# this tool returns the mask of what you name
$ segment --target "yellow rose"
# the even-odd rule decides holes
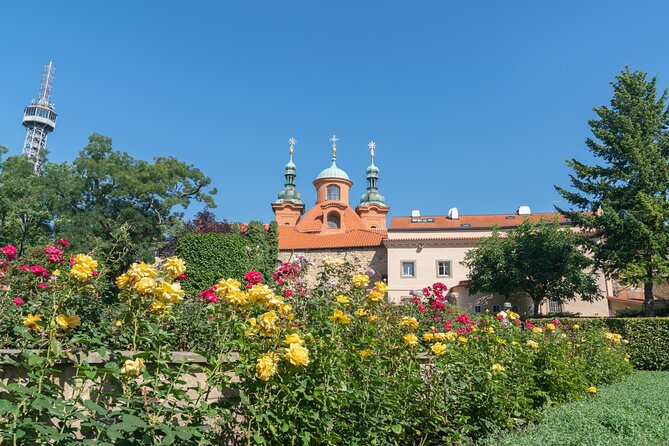
[[[492,365],[491,370],[498,373],[501,372],[502,372],[506,369],[501,365],[502,364],[496,363]]]
[[[422,339],[425,341],[432,341],[434,338],[434,333],[427,332],[422,335]]]
[[[376,282],[373,289],[374,291],[383,295],[385,295],[387,293],[388,289],[388,287],[386,283],[384,282]]]
[[[401,318],[400,322],[400,326],[406,327],[410,329],[415,329],[420,325],[415,317],[408,317],[406,316]]]
[[[338,295],[337,297],[336,295],[336,300],[338,303],[346,305],[350,303],[349,298],[343,295]]]
[[[262,304],[267,302],[274,297],[274,293],[267,285],[263,284],[257,283],[247,290],[248,295],[251,302],[256,302]]]
[[[144,261],[139,263],[133,263],[130,267],[126,273],[131,283],[135,283],[142,279],[146,277],[150,278],[154,278],[158,276],[158,271],[154,266],[146,264]]]
[[[175,256],[166,259],[164,266],[164,270],[173,278],[175,278],[180,275],[184,273],[186,270],[185,262],[181,259]]]
[[[227,295],[231,293],[235,293],[240,291],[240,282],[234,279],[230,278],[226,280],[221,279],[216,285],[216,292],[219,296],[223,296]]]
[[[260,327],[257,323],[256,318],[248,318],[247,320],[249,324],[249,329],[245,331],[245,334],[250,337],[250,336],[254,336],[259,330]]]
[[[377,303],[383,301],[383,299],[384,295],[378,291],[372,290],[367,296],[367,300],[372,303]]]
[[[446,333],[442,332],[439,332],[434,334],[434,339],[437,341],[443,341],[447,339],[447,337]]]
[[[256,367],[256,374],[258,378],[264,381],[268,381],[277,371],[278,367],[278,356],[276,353],[268,352],[260,357],[257,362]]]
[[[574,324],[573,326],[572,324],[572,329],[577,330],[580,328],[579,324]]]
[[[468,339],[467,338],[463,336],[459,336],[458,338],[458,342],[463,344],[468,342]]]
[[[41,316],[37,315],[29,314],[24,318],[23,323],[23,325],[29,329],[33,329],[37,331],[41,331],[42,327],[38,323],[41,322]]]
[[[374,322],[378,320],[378,316],[376,315],[369,315],[368,317],[368,321],[370,322]]]
[[[74,264],[70,270],[70,274],[80,281],[85,281],[93,275],[93,270],[82,264]]]
[[[276,323],[279,319],[275,311],[273,310],[260,315],[258,322],[260,326],[264,331],[266,335],[271,335],[278,330]]]
[[[293,333],[285,336],[285,338],[283,342],[287,345],[294,344],[294,343],[302,345],[304,344],[304,340],[300,338],[299,334],[295,333]]]
[[[366,309],[360,308],[361,309],[357,309],[354,313],[356,317],[363,317],[368,316],[368,313]]]
[[[143,358],[138,358],[134,360],[126,360],[121,370],[122,375],[129,375],[138,376],[145,367]]]
[[[543,333],[543,329],[539,327],[533,327],[532,329],[533,333],[538,334],[539,334]]]
[[[431,350],[434,354],[438,356],[443,354],[446,350],[446,345],[440,342],[437,342],[431,346]]]
[[[586,390],[591,394],[596,394],[597,392],[597,388],[595,386],[591,386]]]
[[[182,300],[184,292],[181,288],[180,283],[169,283],[164,280],[156,290],[156,296],[170,303],[176,303]],[[148,280],[154,280],[152,279],[145,279]]]
[[[118,328],[122,327],[123,324],[121,320],[116,320],[115,322],[115,326]]]
[[[556,327],[554,324],[550,323],[547,323],[549,324],[546,324],[546,329],[552,331],[553,331],[557,328]]]
[[[412,333],[408,333],[403,337],[405,344],[409,345],[410,346],[414,346],[418,344],[418,339],[416,335]]]
[[[79,316],[73,315],[68,315],[62,314],[56,317],[56,324],[64,329],[71,329],[79,327],[81,323]]]
[[[122,274],[116,278],[115,282],[117,287],[122,290],[129,288],[130,284],[130,280],[128,276],[126,274]]]
[[[285,349],[285,353],[284,357],[292,364],[298,366],[305,366],[309,364],[308,349],[296,343],[294,343],[289,345],[289,347]]]
[[[292,305],[288,304],[283,304],[279,309],[279,313],[283,315],[287,315],[291,312],[293,308]]]
[[[539,347],[539,343],[532,340],[528,340],[526,344],[528,348],[535,349]]]
[[[364,349],[359,351],[359,355],[363,357],[367,357],[371,354],[371,350],[369,349]]]
[[[370,280],[368,276],[363,274],[357,274],[353,276],[352,281],[353,285],[357,287],[365,287],[369,284]]]
[[[328,318],[330,321],[334,322],[338,322],[344,325],[349,324],[351,321],[351,317],[345,314],[340,310],[336,309],[333,311],[333,315]]]
[[[82,265],[91,270],[95,270],[99,263],[89,256],[84,254],[77,254],[74,258],[74,262],[78,265]]]
[[[222,293],[225,295],[225,301],[229,304],[235,306],[241,307],[245,306],[248,302],[248,296],[245,292],[238,290],[231,290],[226,293]],[[216,291],[218,294],[218,287]]]
[[[156,291],[157,285],[156,281],[153,278],[145,277],[139,280],[135,285],[135,288],[137,292],[143,295],[151,295]]]

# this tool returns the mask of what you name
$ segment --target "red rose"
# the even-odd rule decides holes
[[[57,244],[65,248],[69,246],[69,241],[65,239],[59,239],[57,242]]]
[[[8,260],[13,260],[17,252],[17,250],[14,246],[10,244],[2,248],[0,248],[0,251],[4,253],[7,257]]]
[[[293,291],[290,289],[289,289],[285,291],[285,297],[292,297],[293,295]]]

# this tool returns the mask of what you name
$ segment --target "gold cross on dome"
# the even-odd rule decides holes
[[[294,151],[294,147],[297,142],[295,138],[293,137],[291,137],[288,141],[290,146],[289,149],[291,155],[292,155]]]
[[[333,133],[333,136],[329,139],[332,143],[332,149],[333,153],[336,153],[336,144],[339,139]]]
[[[368,146],[370,150],[370,155],[373,159],[375,155],[375,150],[376,144],[374,141],[370,141],[368,144]]]

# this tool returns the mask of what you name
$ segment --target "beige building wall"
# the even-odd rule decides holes
[[[506,299],[502,296],[486,293],[469,295],[467,286],[461,282],[467,281],[468,269],[461,264],[467,252],[475,247],[480,238],[490,236],[493,231],[431,231],[427,232],[405,231],[389,233],[389,237],[385,242],[388,252],[388,273],[389,297],[392,302],[399,302],[410,297],[411,290],[419,290],[436,282],[443,282],[449,288],[449,297],[462,307],[472,312],[479,310],[483,312],[501,308]],[[612,295],[611,283],[601,275],[597,278],[603,299],[590,303],[578,299],[562,305],[562,311],[578,313],[584,316],[607,316],[611,314],[606,297]],[[519,296],[512,296],[508,299],[519,313],[531,314],[533,310],[531,299]],[[438,261],[450,261],[450,276],[439,276]],[[408,277],[402,274],[402,262],[414,262],[414,276]],[[542,313],[549,313],[549,305],[546,301],[542,306]]]

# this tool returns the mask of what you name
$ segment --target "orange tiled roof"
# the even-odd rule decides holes
[[[495,225],[501,228],[515,227],[519,225],[524,221],[528,219],[536,223],[543,219],[550,221],[558,216],[560,223],[567,223],[568,221],[565,217],[558,213],[537,213],[529,215],[505,214],[471,215],[460,215],[459,219],[454,220],[450,219],[446,216],[422,216],[417,219],[406,216],[392,218],[389,231],[424,230],[457,230],[488,229]]]
[[[377,231],[365,229],[356,229],[340,233],[325,233],[327,234],[301,232],[295,227],[283,226],[279,228],[279,250],[285,250],[308,249],[327,249],[340,248],[381,246],[387,235],[386,231]]]
[[[310,232],[320,232],[323,224],[323,215],[330,208],[339,210],[342,214],[341,224],[347,231],[358,230],[364,230],[366,228],[361,218],[357,215],[353,209],[338,202],[334,201],[325,201],[315,206],[306,213],[299,221],[296,226],[297,231],[305,233]]]

